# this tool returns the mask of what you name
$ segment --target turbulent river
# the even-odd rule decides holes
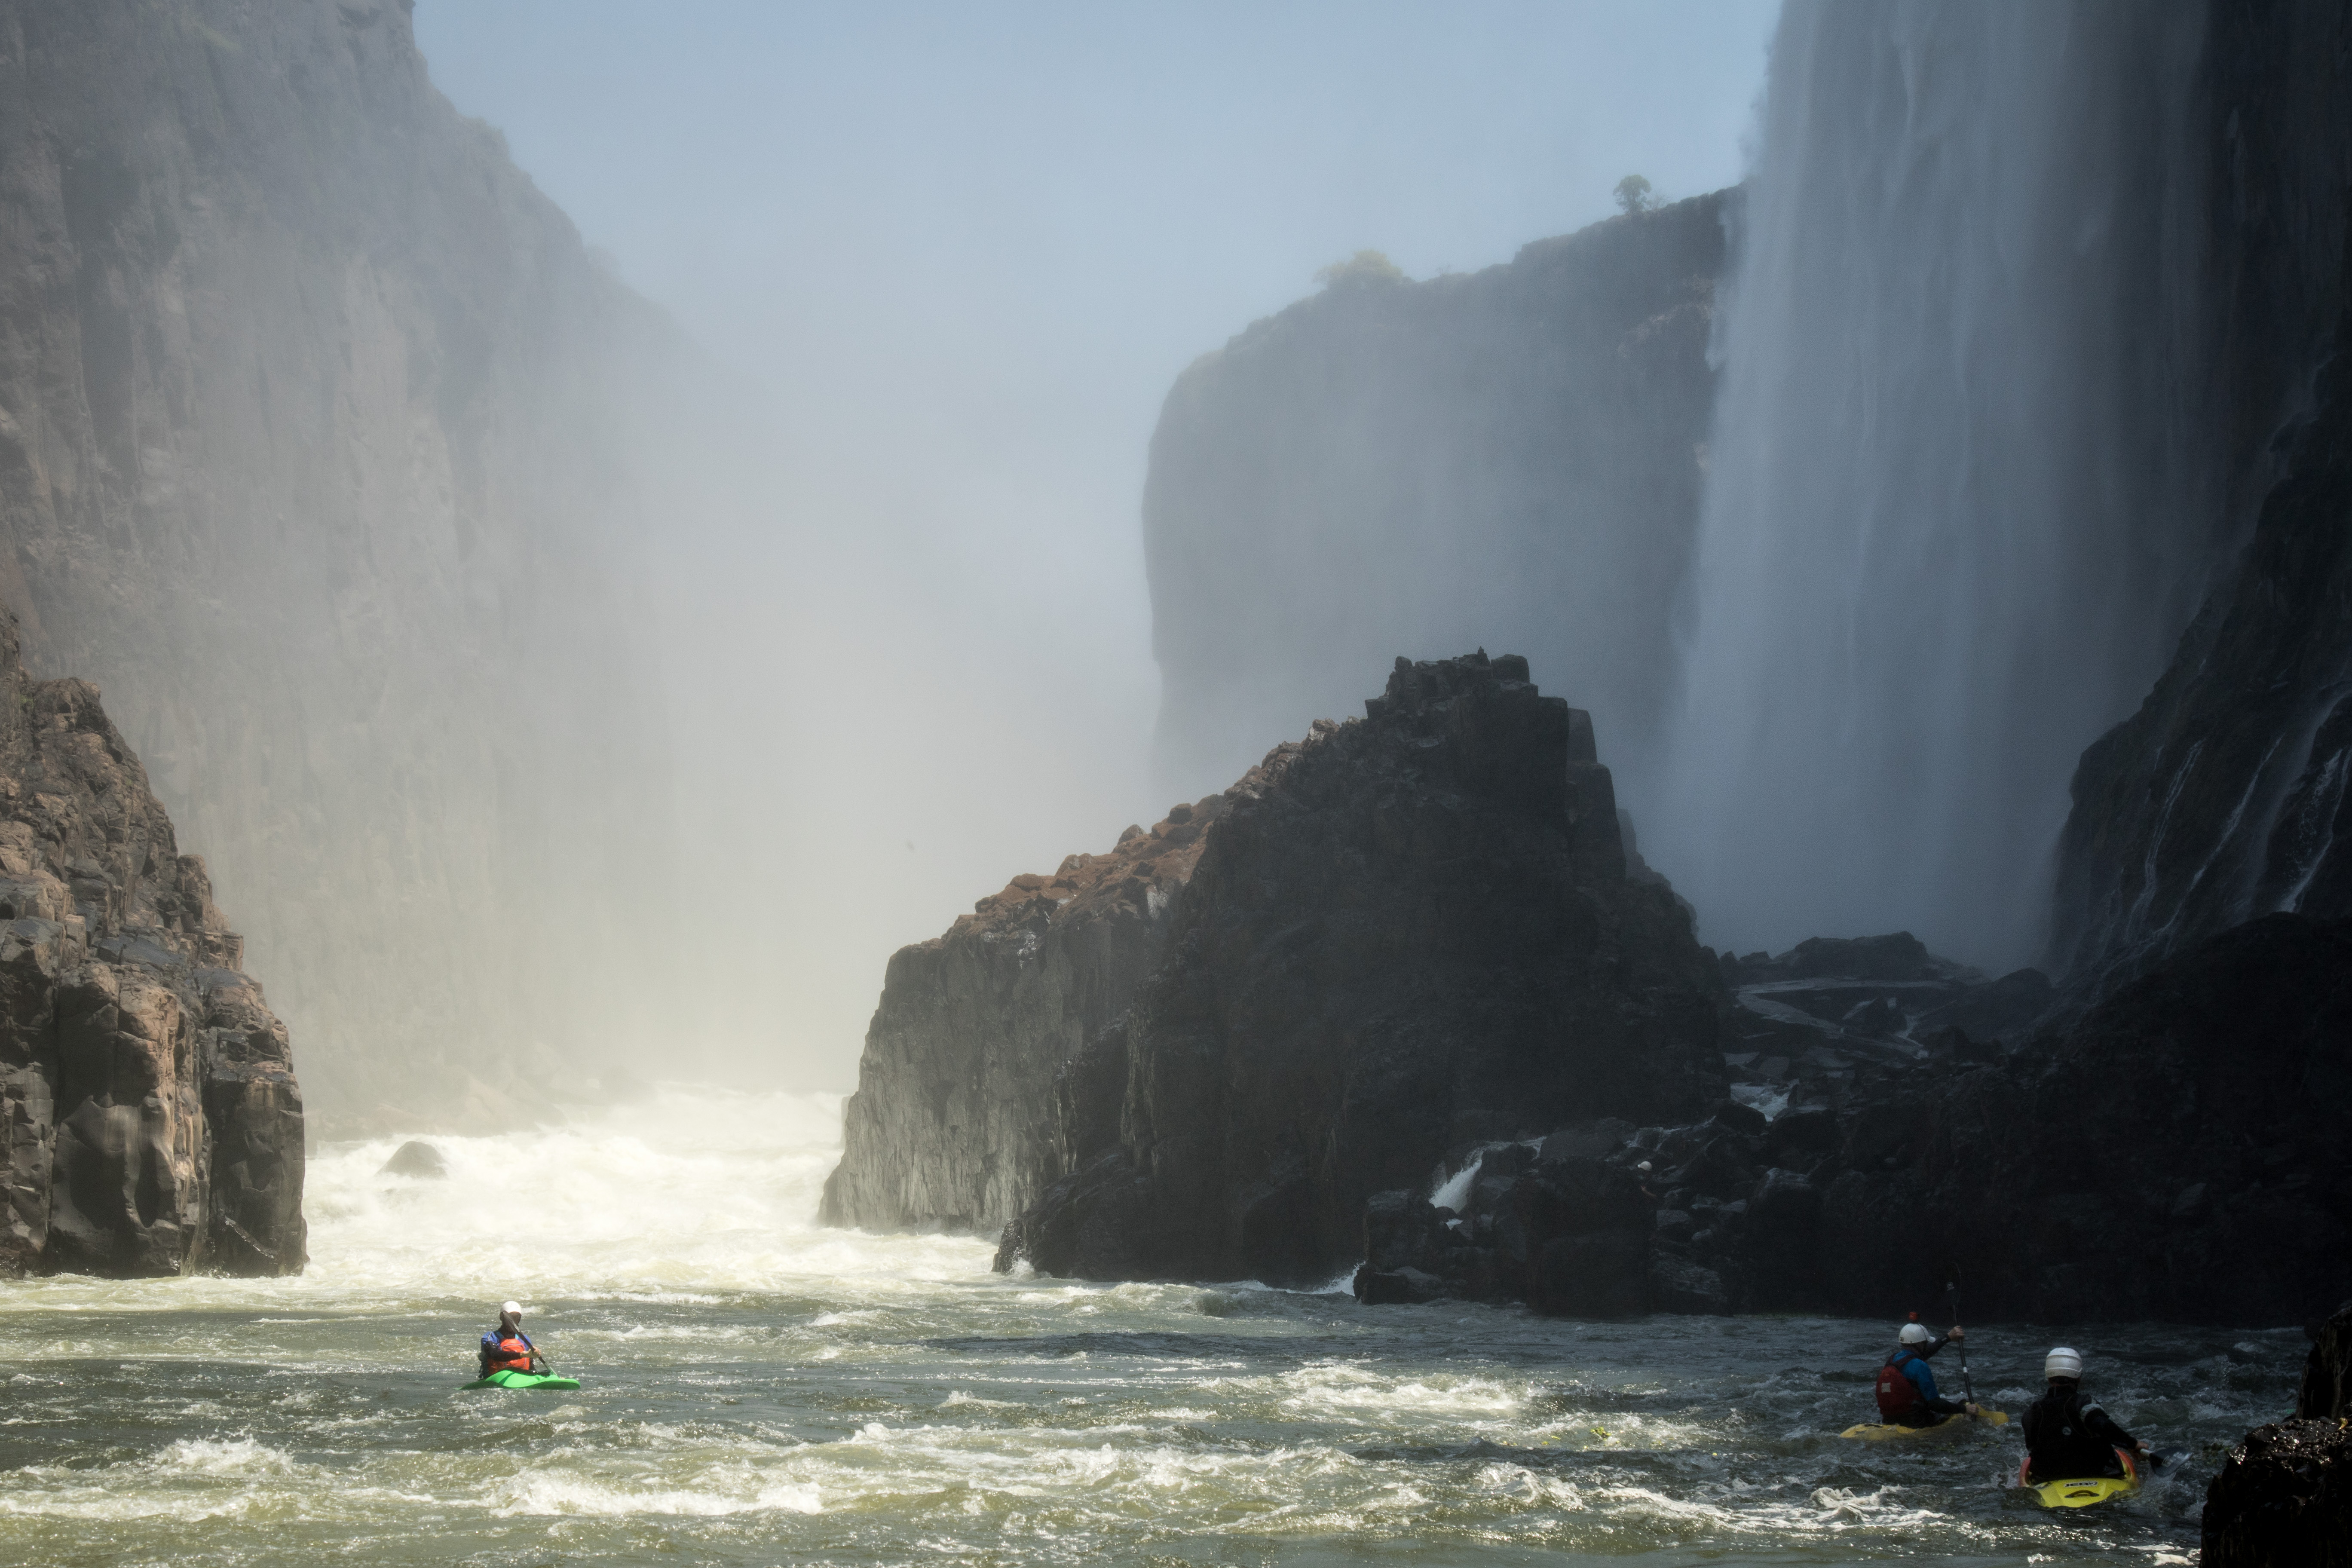
[[[2291,1405],[2301,1332],[2089,1328],[2062,1333],[2090,1353],[2092,1385],[2130,1428],[2186,1458],[2135,1499],[2078,1515],[2049,1515],[2000,1484],[2021,1450],[1993,1434],[1898,1447],[1839,1441],[1835,1430],[1864,1416],[1887,1323],[1809,1319],[1559,1322],[1485,1307],[1359,1308],[1349,1298],[1229,1284],[1100,1286],[992,1276],[988,1244],[967,1237],[884,1237],[816,1228],[811,1216],[839,1143],[837,1099],[666,1090],[652,1103],[507,1137],[437,1139],[453,1173],[438,1183],[378,1175],[397,1139],[322,1147],[310,1168],[312,1266],[296,1280],[31,1281],[0,1287],[0,1562],[79,1563],[1848,1563],[2193,1562],[2198,1507],[2221,1446]],[[584,1380],[578,1393],[462,1392],[478,1337],[509,1295],[559,1368]],[[1970,1337],[1978,1391],[2014,1411],[2027,1399],[2052,1331],[1985,1324]]]

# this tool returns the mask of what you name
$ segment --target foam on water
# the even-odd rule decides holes
[[[1345,1294],[1270,1290],[1256,1283],[1106,1285],[992,1276],[985,1237],[865,1236],[815,1226],[817,1191],[838,1150],[835,1097],[742,1095],[671,1085],[647,1102],[498,1138],[436,1138],[453,1173],[446,1183],[381,1175],[397,1138],[320,1149],[313,1167],[314,1265],[298,1280],[31,1281],[7,1286],[0,1322],[0,1557],[270,1563],[302,1557],[386,1563],[548,1560],[899,1563],[944,1553],[1007,1562],[1517,1563],[1584,1553],[1680,1563],[1726,1545],[1790,1562],[2016,1560],[2027,1546],[2063,1562],[2193,1547],[2197,1474],[2150,1489],[2127,1510],[2062,1531],[2011,1505],[1996,1482],[2014,1455],[1994,1439],[1912,1454],[1831,1436],[1858,1413],[1885,1326],[1800,1320],[1572,1324],[1474,1306],[1362,1309]],[[2111,1409],[2179,1445],[2231,1437],[2289,1396],[2296,1335],[2080,1330]],[[511,1294],[581,1391],[560,1395],[458,1392],[492,1303]],[[2023,1392],[2044,1339],[1971,1325],[1979,1386]]]

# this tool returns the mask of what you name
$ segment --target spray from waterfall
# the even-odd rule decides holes
[[[1654,856],[1697,906],[1706,940],[1747,950],[1809,936],[1907,928],[1954,956],[2001,966],[2039,956],[2055,842],[2079,751],[2140,701],[2192,610],[2215,550],[2214,465],[2199,420],[2198,164],[2191,128],[2201,12],[2100,0],[2073,5],[1791,0],[1779,26],[1749,199],[1736,223],[1734,282],[1717,334],[1723,375],[1683,653],[1683,682]]]

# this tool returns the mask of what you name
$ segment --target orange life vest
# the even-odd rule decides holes
[[[491,1372],[509,1371],[529,1373],[531,1368],[531,1350],[520,1335],[503,1335],[497,1341],[489,1366]]]

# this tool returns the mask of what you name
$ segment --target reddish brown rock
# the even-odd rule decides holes
[[[179,853],[171,823],[89,682],[26,677],[12,618],[0,630],[0,1272],[80,1271],[111,1275],[167,1275],[205,1268],[245,1274],[297,1273],[305,1262],[303,1111],[286,1030],[240,967],[243,944],[214,904],[203,860]]]

